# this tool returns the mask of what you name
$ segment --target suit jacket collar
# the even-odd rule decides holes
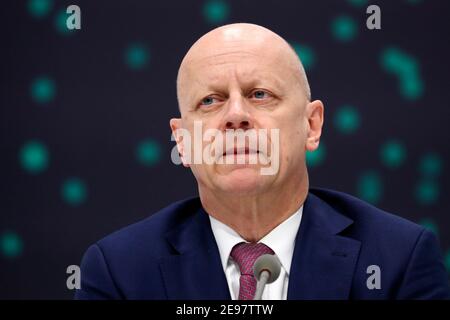
[[[166,287],[167,293],[169,299],[197,299],[230,300],[231,298],[226,278],[222,266],[219,253],[210,224],[208,215],[201,206],[199,201],[199,208],[191,218],[181,225],[170,231],[167,235],[167,240],[171,244],[178,254],[167,257],[162,259],[160,265]]]
[[[353,223],[351,219],[341,214],[324,201],[310,192],[305,200],[303,220],[297,234],[289,280],[288,299],[349,299],[350,291],[354,272],[360,248],[360,241],[338,235]]]
[[[344,237],[338,234],[354,222],[342,215],[324,201],[310,192],[305,200],[302,221],[296,239],[289,278],[288,299],[348,299],[354,271],[360,247],[359,241]],[[169,299],[203,299],[226,300],[230,299],[229,289],[222,266],[218,249],[212,232],[208,215],[201,206],[199,200],[199,208],[193,216],[167,234],[167,240],[177,253],[161,259],[160,266]]]

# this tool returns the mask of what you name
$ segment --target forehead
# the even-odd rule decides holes
[[[272,85],[280,87],[292,80],[290,76],[294,71],[294,67],[287,57],[285,52],[279,48],[264,48],[264,46],[249,46],[245,44],[237,43],[232,43],[220,48],[208,48],[186,61],[183,72],[186,79],[185,84],[188,87],[212,87],[225,86],[232,80],[236,80],[243,85],[250,85],[261,82],[270,82]]]
[[[278,64],[276,58],[251,52],[240,51],[236,51],[211,56],[195,61],[188,67],[188,76],[197,83],[203,85],[212,85],[217,86],[224,85],[226,81],[237,80],[239,83],[244,84],[258,80],[271,80],[279,86],[282,79],[281,74],[286,71]]]

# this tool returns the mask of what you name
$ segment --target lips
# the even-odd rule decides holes
[[[231,148],[226,150],[223,154],[222,156],[231,155],[250,154],[259,154],[259,150],[246,147],[239,147],[241,148],[234,147],[236,148]]]

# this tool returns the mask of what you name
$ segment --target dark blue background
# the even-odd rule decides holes
[[[313,97],[325,103],[325,123],[322,142],[326,148],[323,160],[310,165],[310,185],[332,188],[362,197],[360,182],[365,173],[374,172],[378,178],[380,196],[371,202],[381,208],[427,226],[438,234],[447,263],[450,268],[449,199],[449,104],[450,99],[448,58],[450,54],[449,38],[450,2],[445,0],[415,1],[402,0],[373,2],[382,8],[382,30],[371,31],[366,28],[366,1],[235,0],[222,2],[229,11],[214,21],[205,11],[208,1],[49,1],[53,5],[43,17],[37,17],[29,10],[29,1],[2,1],[0,13],[0,48],[0,233],[3,251],[0,255],[0,298],[57,299],[71,298],[73,293],[66,288],[66,266],[79,263],[83,253],[88,246],[109,233],[143,218],[174,201],[197,194],[196,183],[189,170],[172,164],[169,119],[178,115],[175,82],[177,70],[183,56],[195,40],[217,25],[235,22],[252,22],[268,27],[290,42],[308,46],[314,55],[314,61],[307,69]],[[402,94],[396,77],[383,69],[381,60],[384,50],[392,46],[417,60],[424,93],[409,99]],[[48,167],[32,174],[20,163],[20,154],[28,141],[40,140],[48,150]],[[82,13],[82,29],[71,33],[60,32],[54,25],[57,14],[71,4],[78,4]],[[353,105],[359,116],[359,127],[351,133],[343,133],[334,121],[340,106]],[[33,81],[44,74],[55,82],[55,96],[46,103],[36,102],[30,90]],[[69,203],[62,195],[62,185],[71,177],[76,177],[84,183],[87,197],[77,203]],[[397,167],[387,166],[380,154],[385,142],[400,141],[405,151],[405,158]],[[333,35],[333,20],[343,14],[356,23],[356,35],[350,41],[341,41]],[[136,42],[148,49],[148,61],[140,68],[131,68],[126,59],[128,47]],[[156,160],[145,163],[140,162],[136,152],[143,141],[152,141]],[[440,162],[438,173],[424,174],[420,163],[426,154],[436,154]],[[416,194],[421,183],[433,185],[431,200],[423,201]]]

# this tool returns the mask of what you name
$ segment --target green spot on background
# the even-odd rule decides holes
[[[421,3],[423,1],[421,0],[406,0],[407,2],[408,3],[413,5],[417,5]]]
[[[312,152],[308,151],[306,153],[306,162],[308,166],[313,167],[321,165],[324,161],[326,156],[326,147],[323,142],[320,142],[319,146],[316,150]]]
[[[450,249],[449,249],[446,254],[444,260],[445,265],[448,272],[450,273]]]
[[[359,128],[360,124],[360,118],[358,110],[354,107],[350,106],[343,106],[338,109],[335,115],[334,120],[334,124],[337,129],[341,132],[347,134],[353,133]]]
[[[30,15],[36,18],[42,18],[48,15],[51,10],[53,5],[53,1],[51,0],[29,0],[27,4],[28,11]]]
[[[148,166],[152,166],[156,164],[160,159],[161,155],[161,150],[159,145],[156,141],[150,140],[144,140],[139,143],[137,147],[136,152],[137,160],[143,165]]]
[[[19,153],[19,160],[21,165],[24,170],[30,173],[35,174],[40,173],[46,169],[47,169],[49,161],[49,153],[45,145],[39,141],[35,140],[32,140],[24,144]]]
[[[348,42],[352,40],[357,36],[358,30],[357,25],[354,19],[348,16],[343,15],[336,18],[332,21],[331,28],[332,35],[339,41],[344,42]]]
[[[347,0],[350,4],[356,7],[360,7],[365,6],[368,4],[368,0]]]
[[[420,76],[419,68],[420,69],[419,62],[411,55],[395,47],[391,47],[382,51],[381,56],[381,62],[382,68],[390,74],[394,74],[397,78],[400,93],[406,100],[416,100],[423,96],[425,90],[425,86]]]
[[[403,97],[408,100],[416,100],[423,96],[424,90],[424,84],[421,79],[415,76],[410,76],[412,77],[403,77],[401,81],[400,82],[400,92]]]
[[[443,162],[440,156],[434,153],[428,153],[430,154],[426,154],[421,158],[419,166],[419,170],[421,174],[425,177],[432,178],[434,178],[440,175],[442,171]]]
[[[399,75],[405,77],[418,75],[417,74],[419,70],[419,65],[417,61],[414,57],[400,49],[395,47],[388,47],[382,51],[381,56],[381,64],[384,70],[391,73],[395,73]]]
[[[50,78],[46,76],[40,76],[33,80],[31,85],[30,92],[32,98],[36,103],[43,104],[47,103],[53,100],[55,96],[56,90],[56,86],[54,81]]]
[[[206,21],[212,24],[220,24],[224,22],[228,19],[230,11],[230,9],[229,4],[224,1],[220,0],[210,0],[205,3],[203,7],[203,15]]]
[[[80,205],[86,201],[87,197],[87,188],[85,183],[79,178],[74,177],[68,179],[63,183],[61,191],[62,197],[65,202],[70,205],[75,206]]]
[[[299,57],[306,71],[311,69],[314,65],[316,60],[314,51],[313,50],[310,46],[305,45],[301,45],[298,43],[291,43],[292,46]]]
[[[373,171],[369,171],[362,174],[359,178],[357,184],[357,193],[360,198],[372,204],[376,204],[380,202],[383,192],[383,187],[381,179],[379,174]]]
[[[421,225],[431,231],[437,236],[438,236],[439,232],[438,226],[436,222],[433,219],[429,218],[424,218],[418,223]]]
[[[415,194],[416,200],[417,200],[419,204],[426,205],[430,205],[436,203],[438,199],[439,195],[439,187],[437,183],[433,181],[425,180],[419,182],[416,187]]]
[[[384,165],[390,168],[397,168],[401,166],[404,162],[406,158],[406,150],[402,143],[398,142],[400,141],[391,140],[382,145],[380,152],[381,160]]]
[[[145,45],[136,43],[131,45],[126,49],[125,56],[125,60],[127,65],[132,69],[136,70],[144,68],[148,63],[150,55],[149,56],[149,51],[146,47]]]
[[[66,23],[68,18],[71,14],[67,14],[66,9],[67,8],[63,8],[56,13],[54,20],[54,25],[58,33],[65,35],[74,34],[76,30],[77,29],[70,29],[68,28]]]
[[[23,242],[19,236],[16,233],[12,232],[6,232],[1,235],[0,240],[1,251],[3,255],[7,258],[15,258],[21,255],[23,250]]]

